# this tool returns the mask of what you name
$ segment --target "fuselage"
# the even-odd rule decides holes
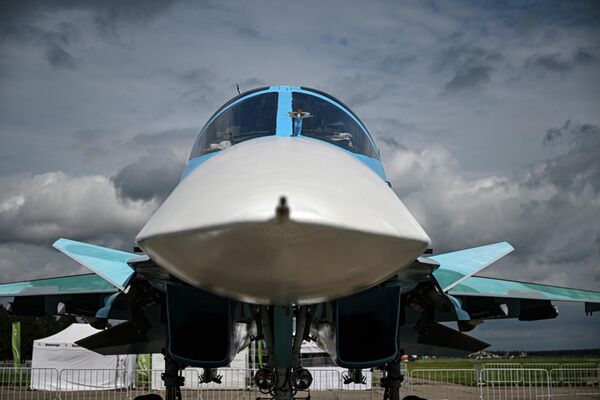
[[[209,120],[196,141],[180,183],[139,233],[136,240],[148,255],[172,274],[191,285],[228,297],[259,304],[309,304],[349,295],[380,283],[411,263],[430,243],[429,237],[387,184],[377,148],[362,122],[341,102],[321,92],[294,86],[275,86],[244,93],[221,107]]]

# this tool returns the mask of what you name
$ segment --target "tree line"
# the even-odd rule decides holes
[[[7,310],[0,306],[0,360],[12,360],[13,356],[12,349],[12,321],[21,321],[21,361],[31,360],[32,356],[33,341],[42,338],[49,336],[61,331],[73,323],[77,322],[74,316],[48,316],[40,317],[18,316],[9,314]]]

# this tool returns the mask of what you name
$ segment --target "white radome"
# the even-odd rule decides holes
[[[191,285],[228,297],[259,304],[311,304],[349,295],[377,284],[412,262],[430,243],[429,237],[387,184],[371,169],[343,150],[311,138],[269,137],[241,143],[221,152],[208,160],[184,179],[142,229],[136,239],[142,249],[169,272]],[[284,196],[290,209],[289,218],[276,218],[276,207]]]

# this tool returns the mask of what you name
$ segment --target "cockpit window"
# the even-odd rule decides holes
[[[215,118],[200,134],[192,150],[190,158],[196,157],[226,149],[241,142],[259,137],[273,135],[276,131],[276,123],[278,95],[275,91],[251,97],[236,104],[227,109]]]
[[[330,102],[309,94],[294,92],[292,102],[292,132],[297,135],[299,126],[301,135],[326,141],[352,152],[364,155],[373,158],[378,158],[377,153],[368,135],[364,130],[348,113],[338,106]]]

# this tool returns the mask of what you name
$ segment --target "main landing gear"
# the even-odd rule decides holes
[[[381,385],[384,389],[384,393],[383,400],[400,400],[400,388],[403,381],[404,377],[401,371],[401,366],[400,362],[397,357],[393,362],[386,364],[383,370],[384,375],[381,380]]]
[[[167,355],[165,355],[165,372],[160,375],[164,383],[166,389],[165,394],[166,400],[182,400],[181,392],[181,388],[184,384],[185,378],[181,375],[182,369],[179,363],[172,359]]]
[[[165,355],[165,372],[161,374],[161,378],[163,381],[165,388],[165,400],[182,400],[181,389],[184,385],[185,379],[182,373],[184,367],[176,361],[171,359],[169,355]],[[213,382],[219,384],[221,383],[222,375],[218,375],[216,369],[210,368],[205,368],[200,378],[199,383],[209,383]],[[156,395],[148,395],[146,396],[139,396],[134,399],[136,400],[161,400],[160,396]]]

